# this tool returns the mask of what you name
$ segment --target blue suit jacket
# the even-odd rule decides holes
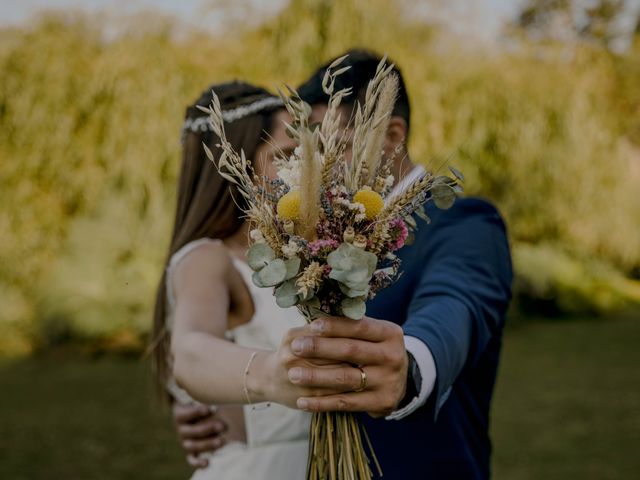
[[[392,321],[403,326],[404,333],[419,338],[429,347],[435,362],[437,373],[436,384],[427,404],[402,420],[373,419],[364,413],[361,417],[382,467],[385,480],[484,479],[489,477],[491,448],[488,430],[490,404],[498,364],[505,314],[511,295],[512,272],[509,247],[504,223],[494,207],[483,200],[469,198],[457,200],[451,209],[442,211],[429,204],[425,210],[432,221],[428,224],[419,219],[414,243],[400,250],[403,275],[395,284],[380,293],[368,305],[367,316]]]

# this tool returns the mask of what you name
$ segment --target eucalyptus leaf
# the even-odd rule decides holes
[[[270,246],[265,243],[256,243],[249,248],[247,254],[247,263],[254,271],[258,271],[264,268],[268,263],[276,258],[275,252]]]
[[[264,287],[274,286],[284,281],[286,274],[286,267],[284,261],[281,259],[274,259],[256,273],[260,284],[257,286],[266,286]]]
[[[362,297],[368,294],[369,290],[368,282],[364,287],[360,289],[352,289],[341,283],[339,283],[340,289],[344,295],[351,298]]]
[[[337,280],[340,284],[345,286],[345,288],[362,290],[367,286],[371,276],[365,268],[359,268],[356,270],[348,271],[332,270],[329,275],[331,279]]]
[[[301,301],[308,302],[312,299],[314,298],[315,293],[312,289],[308,289],[306,295],[304,295],[301,293],[299,293],[299,297]]]
[[[355,320],[359,320],[363,318],[365,314],[366,310],[366,304],[362,298],[345,298],[341,303],[341,307],[343,315],[347,317]]]
[[[286,273],[285,280],[291,279],[299,273],[301,261],[299,257],[294,257],[284,261],[286,268]]]
[[[443,183],[438,183],[433,185],[430,191],[433,200],[436,206],[441,209],[445,210],[449,208],[454,204],[456,197],[455,191],[453,189],[450,185]]]
[[[451,166],[448,167],[451,172],[459,181],[464,182],[464,176],[461,171]]]
[[[343,243],[334,251],[329,254],[327,258],[327,262],[332,269],[329,275],[329,277],[342,283],[350,289],[363,290],[369,282],[377,264],[377,256],[372,253],[356,247],[348,243]]]
[[[298,295],[299,288],[296,284],[295,280],[291,279],[285,281],[280,285],[276,289],[274,294],[279,295],[289,296]]]
[[[289,280],[282,283],[279,287],[275,289],[276,303],[282,308],[288,308],[293,306],[297,304],[299,300],[298,292],[298,288],[296,285],[294,280]]]
[[[268,286],[264,284],[260,276],[258,271],[255,271],[252,276],[252,280],[255,286],[256,285],[257,287],[264,288]]]
[[[297,295],[295,296],[280,296],[276,297],[276,304],[281,308],[289,308],[294,306],[298,304],[299,298]]]

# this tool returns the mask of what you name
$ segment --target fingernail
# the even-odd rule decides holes
[[[304,346],[304,340],[301,338],[296,338],[292,341],[291,345],[292,351],[295,353],[302,353]]]
[[[214,431],[217,433],[219,433],[223,431],[224,427],[221,423],[215,423],[214,426]]]
[[[214,447],[219,447],[221,444],[221,440],[218,438],[217,438],[213,440],[212,443]]]
[[[309,402],[305,399],[301,398],[297,400],[297,406],[299,409],[306,410],[309,408]]]
[[[288,373],[289,380],[295,383],[299,382],[302,378],[302,370],[299,366],[294,368],[290,369]]]
[[[311,323],[310,328],[312,332],[317,333],[322,333],[325,329],[325,322],[321,320],[315,320],[315,321]]]
[[[205,405],[201,405],[198,411],[201,416],[203,416],[207,415],[211,413],[210,407]]]

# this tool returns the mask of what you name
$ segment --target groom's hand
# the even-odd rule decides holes
[[[289,370],[289,378],[291,382],[301,386],[342,390],[348,385],[350,392],[321,396],[300,398],[297,403],[299,408],[310,411],[365,411],[375,417],[387,415],[395,410],[405,395],[407,378],[408,358],[405,348],[403,331],[399,326],[391,322],[366,317],[358,321],[342,317],[324,317],[314,321],[291,342],[291,349],[294,354],[304,359],[317,359],[344,362],[355,366],[343,365],[334,368],[296,367]]]
[[[186,405],[175,402],[172,407],[172,413],[177,431],[182,447],[186,453],[187,461],[192,468],[205,468],[209,465],[207,459],[199,455],[203,453],[213,453],[224,445],[224,438],[221,434],[226,431],[227,427],[223,420],[216,417],[209,407],[201,404]]]

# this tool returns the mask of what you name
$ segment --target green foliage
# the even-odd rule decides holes
[[[403,69],[413,105],[410,147],[414,160],[438,166],[447,159],[466,173],[465,192],[488,197],[498,205],[508,222],[521,278],[533,278],[538,271],[552,271],[552,259],[545,254],[535,256],[522,245],[551,244],[579,266],[586,257],[628,272],[640,264],[640,202],[636,202],[640,176],[639,83],[640,47],[623,57],[613,57],[604,51],[579,47],[571,57],[550,51],[543,57],[530,55],[526,48],[516,55],[500,51],[488,58],[461,52],[434,28],[416,23],[405,13],[411,1],[346,1],[294,0],[280,16],[250,30],[236,30],[233,35],[206,37],[196,32],[176,36],[165,22],[161,28],[141,28],[106,41],[108,26],[93,18],[50,16],[28,27],[2,32],[0,39],[0,279],[0,351],[24,354],[36,346],[72,338],[87,340],[144,335],[150,324],[150,311],[165,256],[173,214],[176,174],[180,156],[179,133],[185,108],[210,83],[240,77],[269,87],[301,81],[318,63],[351,47],[364,45],[390,55]],[[612,279],[595,268],[592,276],[610,285]],[[620,295],[629,298],[626,279]],[[585,276],[577,275],[574,280],[579,286]]]
[[[543,243],[535,245],[518,243],[514,246],[513,253],[515,269],[517,273],[516,282],[517,300],[524,311],[535,311],[554,314],[600,314],[630,306],[634,303],[640,304],[640,284],[627,279],[618,271],[605,262],[591,258],[576,258],[560,246]]]

